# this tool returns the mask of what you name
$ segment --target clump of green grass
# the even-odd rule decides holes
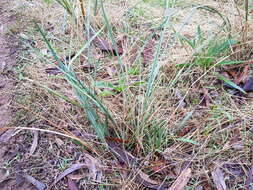
[[[205,68],[209,68],[217,62],[217,60],[216,59],[221,57],[222,55],[226,56],[228,55],[230,51],[232,46],[238,43],[238,42],[230,37],[229,37],[225,39],[217,39],[217,36],[214,36],[210,39],[205,39],[205,38],[202,31],[201,30],[200,26],[198,26],[197,31],[197,33],[195,37],[191,39],[187,39],[189,38],[182,36],[182,40],[186,42],[196,53],[193,54],[193,59],[192,63],[188,63],[178,64],[178,66],[188,66],[192,64],[193,65],[199,66]],[[223,61],[216,66],[219,66],[224,64],[229,65],[229,62]]]
[[[108,132],[108,128],[107,124],[108,120],[111,120],[114,124],[114,122],[108,110],[100,101],[96,96],[92,90],[90,89],[84,84],[79,81],[72,69],[70,65],[65,65],[60,59],[52,46],[46,37],[45,33],[42,31],[40,27],[36,24],[37,27],[40,33],[43,37],[43,39],[46,43],[54,58],[59,66],[58,68],[65,74],[66,78],[71,85],[75,91],[84,110],[86,110],[87,116],[92,124],[99,138],[103,141],[105,141],[105,137]],[[105,121],[101,121],[101,119],[97,112],[93,107],[92,103],[91,102],[99,108],[101,112],[105,114],[106,118]],[[82,52],[88,45],[86,43],[83,48],[70,60],[70,63],[74,61]]]
[[[69,103],[72,111],[68,116],[74,118],[64,122],[68,127],[68,122],[73,123],[72,128],[78,128],[83,133],[87,132],[98,138],[92,141],[92,145],[97,148],[101,158],[108,162],[113,158],[109,156],[109,150],[100,145],[106,143],[106,137],[114,137],[117,143],[140,159],[145,161],[147,168],[140,162],[139,168],[159,179],[165,179],[148,169],[151,163],[156,161],[161,156],[178,165],[190,160],[192,168],[197,168],[196,172],[200,177],[193,177],[187,188],[194,188],[200,179],[208,177],[202,173],[209,172],[209,163],[222,159],[233,160],[228,154],[234,152],[223,147],[231,138],[229,130],[225,127],[240,119],[241,113],[228,109],[226,105],[237,104],[214,84],[217,79],[217,70],[224,66],[236,63],[236,61],[226,59],[230,55],[231,46],[237,43],[231,32],[227,17],[216,9],[206,5],[180,6],[174,1],[166,1],[166,3],[159,1],[164,7],[157,7],[159,14],[154,18],[149,18],[151,8],[147,10],[142,7],[151,5],[155,2],[140,2],[136,4],[129,2],[131,6],[125,12],[126,16],[114,23],[110,20],[118,15],[112,15],[109,10],[112,3],[114,7],[123,10],[117,2],[87,1],[83,5],[86,9],[85,17],[80,19],[75,13],[84,11],[79,9],[82,1],[73,1],[77,6],[69,6],[72,10],[60,4],[72,18],[76,18],[75,22],[70,22],[66,24],[86,23],[81,26],[82,33],[75,33],[81,36],[64,36],[67,43],[59,44],[58,36],[44,31],[37,24],[37,29],[42,37],[34,36],[36,40],[45,42],[51,54],[44,56],[37,52],[36,55],[41,63],[30,66],[36,71],[39,64],[43,69],[52,64],[54,58],[63,76],[49,77],[40,73],[42,80],[38,77],[39,82],[35,83],[36,77],[31,81],[49,92],[48,99],[53,99],[50,95],[54,95]],[[102,54],[100,50],[92,45],[92,41],[96,35],[109,41],[116,50],[116,56]],[[156,36],[154,47],[154,58],[148,65],[143,65],[142,52],[152,36]],[[201,101],[199,93],[208,86],[209,93],[221,93],[220,97],[212,97],[211,107],[202,109],[199,105]],[[85,62],[92,63],[96,62],[94,69],[85,73],[79,68],[83,65],[78,58],[85,56]],[[117,43],[121,36],[126,36],[123,55],[119,55],[117,48]],[[187,51],[187,61],[182,61],[180,51],[178,55],[173,54],[175,49]],[[74,57],[64,63],[61,58],[67,55],[65,48],[70,52],[75,52]],[[212,21],[196,18],[201,16],[203,8]],[[93,8],[100,21],[101,25],[95,23],[92,13]],[[134,21],[141,19],[142,27],[136,27]],[[116,175],[117,171],[109,177],[126,180]],[[89,28],[94,28],[95,36],[89,34]],[[180,101],[186,101],[186,107],[180,107]],[[190,130],[180,137],[179,133],[186,129]],[[130,60],[133,53],[136,58],[133,64]],[[181,93],[180,100],[176,96],[176,90]],[[114,70],[113,74],[108,74],[108,68]],[[220,24],[213,24],[211,28],[206,27],[216,21]],[[236,150],[236,157],[241,158]],[[167,181],[172,182],[175,178],[171,178]],[[74,95],[68,95],[74,90]],[[190,37],[185,36],[188,31]],[[39,48],[46,48],[44,44]],[[65,117],[60,113],[58,117]],[[82,39],[82,42],[74,39]],[[244,122],[242,129],[246,126]],[[84,19],[84,22],[77,20]],[[179,59],[174,59],[177,55]],[[57,104],[52,106],[57,108]],[[79,115],[84,116],[79,119]]]

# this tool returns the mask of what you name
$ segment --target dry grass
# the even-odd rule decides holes
[[[226,68],[218,63],[231,57],[240,60],[247,50],[244,45],[252,46],[252,41],[247,35],[252,34],[252,26],[248,26],[248,31],[245,30],[244,15],[243,9],[232,1],[207,1],[204,5],[213,7],[230,21],[224,26],[223,20],[219,15],[202,9],[193,9],[190,5],[199,3],[203,7],[203,2],[181,1],[168,9],[168,23],[161,31],[157,27],[162,23],[164,10],[159,0],[140,2],[133,1],[107,1],[103,3],[116,41],[123,40],[123,54],[120,60],[115,56],[102,53],[98,48],[91,46],[89,52],[85,50],[71,65],[79,80],[86,84],[109,111],[115,121],[115,125],[110,122],[108,126],[109,136],[122,140],[121,144],[125,149],[138,158],[139,166],[135,168],[123,168],[116,161],[105,142],[98,138],[92,125],[85,113],[72,86],[63,75],[49,75],[44,71],[50,67],[54,67],[55,61],[44,41],[31,20],[35,20],[47,34],[47,37],[63,61],[67,57],[79,51],[87,41],[87,33],[82,27],[86,21],[81,19],[82,11],[77,7],[74,13],[77,19],[77,23],[57,3],[47,4],[37,1],[14,1],[13,10],[27,18],[27,27],[19,34],[27,50],[21,52],[20,61],[16,68],[21,80],[17,89],[16,101],[13,105],[18,112],[13,122],[14,126],[23,127],[38,128],[44,130],[56,131],[71,137],[66,138],[50,133],[40,132],[40,142],[34,156],[29,159],[21,156],[20,160],[28,163],[23,167],[31,174],[47,184],[51,183],[57,174],[71,164],[82,161],[82,152],[89,153],[101,161],[103,168],[103,178],[99,188],[104,189],[142,189],[135,180],[137,170],[142,170],[153,179],[172,184],[182,169],[189,163],[193,172],[186,189],[196,189],[200,184],[204,187],[213,185],[210,172],[217,167],[222,167],[229,189],[240,189],[244,184],[247,176],[246,172],[250,165],[250,148],[252,144],[252,134],[250,130],[252,123],[252,104],[250,99],[230,95],[218,81],[217,74]],[[218,54],[207,54],[214,44],[221,44],[230,34],[234,40],[241,42],[238,48]],[[157,37],[153,39],[155,44],[154,49],[158,56],[156,62],[143,65],[141,56],[145,47],[149,42],[150,35],[155,33]],[[97,31],[105,25],[102,9],[99,9],[98,15],[90,18],[91,25]],[[160,68],[151,90],[150,96],[147,96],[147,89],[150,73],[156,63]],[[84,177],[80,182],[84,188],[94,188],[95,182]],[[208,91],[210,102],[207,106],[201,105],[204,91]],[[196,44],[192,47],[183,40],[184,36],[190,39],[197,38]],[[108,29],[104,29],[100,35],[104,39],[111,40],[108,34]],[[31,144],[31,133],[23,133],[27,144]],[[99,108],[95,108],[99,117],[104,121],[106,117]],[[213,56],[212,62],[207,66],[203,60],[208,56]],[[56,189],[68,188],[63,181],[56,185]],[[94,69],[84,71],[83,67],[88,64],[94,65]],[[38,50],[51,64],[47,64],[39,55]],[[161,50],[157,51],[158,42],[162,37]],[[198,36],[198,25],[203,36],[202,41]],[[108,84],[124,90],[113,90]],[[251,55],[242,58],[245,60],[252,59]],[[198,58],[202,58],[197,64],[193,64]],[[62,99],[63,94],[69,101]],[[190,66],[182,65],[186,63],[191,63]],[[55,96],[56,91],[61,97]],[[153,165],[159,165],[159,169]],[[137,59],[133,62],[135,55]]]

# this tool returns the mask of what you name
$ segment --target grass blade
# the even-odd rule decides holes
[[[245,20],[248,21],[249,5],[249,4],[248,0],[245,0]]]
[[[156,49],[155,56],[152,67],[150,72],[147,86],[146,95],[145,94],[146,99],[150,97],[154,88],[154,83],[157,76],[159,72],[160,65],[158,64],[158,60],[160,53],[162,43],[164,39],[165,30],[163,29],[162,29],[160,37],[159,43]],[[168,24],[169,18],[169,14],[168,16],[166,15],[168,12],[168,1],[166,1],[166,3],[165,16],[164,21],[161,27],[162,28]],[[146,101],[145,105],[147,103]]]
[[[104,141],[107,133],[107,125],[104,123],[102,121],[96,110],[93,106],[93,104],[103,112],[108,119],[110,119],[115,125],[115,123],[110,114],[107,108],[101,103],[93,92],[77,79],[77,78],[71,67],[64,64],[59,58],[56,52],[49,41],[47,39],[45,34],[42,30],[38,25],[39,24],[35,23],[36,26],[42,36],[55,60],[56,60],[59,66],[59,68],[65,75],[67,80],[71,85],[75,91],[77,95],[82,106],[86,112],[87,116],[95,130],[99,138]],[[79,55],[82,51],[81,50],[85,49],[84,47],[87,47],[87,43],[80,51],[79,50]],[[92,100],[91,102],[88,100]]]
[[[114,48],[118,59],[118,63],[121,69],[123,70],[122,67],[122,61],[120,56],[118,52],[118,49],[116,41],[113,35],[112,27],[110,26],[108,18],[106,14],[102,0],[100,0],[100,2],[101,6],[104,19],[106,27],[107,27],[109,34],[109,36],[112,42],[113,48]]]
[[[245,94],[247,94],[244,90],[233,82],[221,75],[219,75],[218,78],[227,84],[235,89],[236,89]]]

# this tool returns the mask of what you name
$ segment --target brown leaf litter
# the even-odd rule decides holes
[[[173,184],[168,190],[184,190],[184,189],[188,182],[191,176],[191,169],[189,168],[185,168],[187,169],[184,169],[176,180]]]
[[[212,177],[215,185],[216,185],[217,190],[227,190],[226,184],[225,182],[223,173],[221,169],[219,168],[217,168],[211,172]]]
[[[135,177],[135,181],[144,186],[151,189],[157,189],[161,190],[166,189],[169,185],[159,181],[151,179],[149,175],[146,174],[138,167],[140,164],[136,158],[130,153],[121,148],[117,143],[109,142],[107,142],[110,149],[114,155],[118,160],[120,163],[125,165],[133,169],[134,167],[136,172]]]
[[[249,61],[245,63],[247,64],[241,64],[233,66],[228,67],[224,68],[227,69],[223,72],[222,73],[223,76],[229,80],[230,80],[240,87],[246,92],[249,93],[249,92],[253,92],[253,77],[252,77],[250,72],[250,68],[249,64],[252,64],[252,61]],[[231,88],[231,86],[227,84],[224,84],[225,87],[230,88]],[[242,95],[241,93],[237,93],[238,95]],[[247,97],[251,97],[248,93]]]
[[[251,148],[251,165],[249,170],[248,173],[247,179],[245,183],[245,188],[246,190],[250,190],[252,189],[253,181],[253,145]]]
[[[69,177],[68,178],[68,186],[69,190],[78,190],[77,184],[76,184],[74,180]]]
[[[36,131],[33,131],[34,136],[32,144],[30,151],[29,156],[33,155],[36,150],[36,149],[38,145],[39,135],[39,131],[35,130]]]
[[[124,54],[123,53],[122,40],[118,41],[115,48],[111,43],[110,44],[107,40],[100,38],[102,37],[96,36],[92,42],[93,44],[103,52],[112,54],[113,55],[117,55],[117,53],[120,55]],[[95,35],[92,31],[91,29],[90,31],[91,37]]]
[[[71,166],[61,173],[49,187],[48,189],[52,189],[60,180],[72,173],[82,168],[88,168],[89,170],[89,175],[92,180],[96,182],[101,182],[102,180],[102,172],[100,168],[100,162],[89,154],[84,154],[84,163],[80,163],[71,165]],[[75,187],[74,183],[72,179],[68,179],[70,180],[68,184],[69,185],[73,188]]]

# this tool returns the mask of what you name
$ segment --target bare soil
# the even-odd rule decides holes
[[[6,129],[9,125],[12,119],[13,114],[10,105],[14,94],[15,84],[16,80],[11,71],[16,62],[16,42],[13,36],[8,35],[9,29],[16,21],[16,17],[12,11],[8,8],[9,1],[5,0],[1,0],[0,3],[0,189],[4,190],[11,189],[33,189],[30,183],[26,183],[14,173],[10,173],[5,169],[9,159],[15,157],[15,147],[12,137],[14,131],[11,129]]]
[[[0,21],[1,25],[0,30],[0,70],[1,73],[0,78],[0,109],[0,128],[5,127],[8,123],[10,121],[11,117],[10,109],[8,107],[9,104],[11,99],[11,93],[13,86],[13,80],[8,76],[7,71],[14,63],[15,62],[15,58],[11,55],[10,39],[6,34],[8,26],[13,22],[13,21],[10,14],[6,9],[6,5],[5,1],[1,1],[0,4]]]

